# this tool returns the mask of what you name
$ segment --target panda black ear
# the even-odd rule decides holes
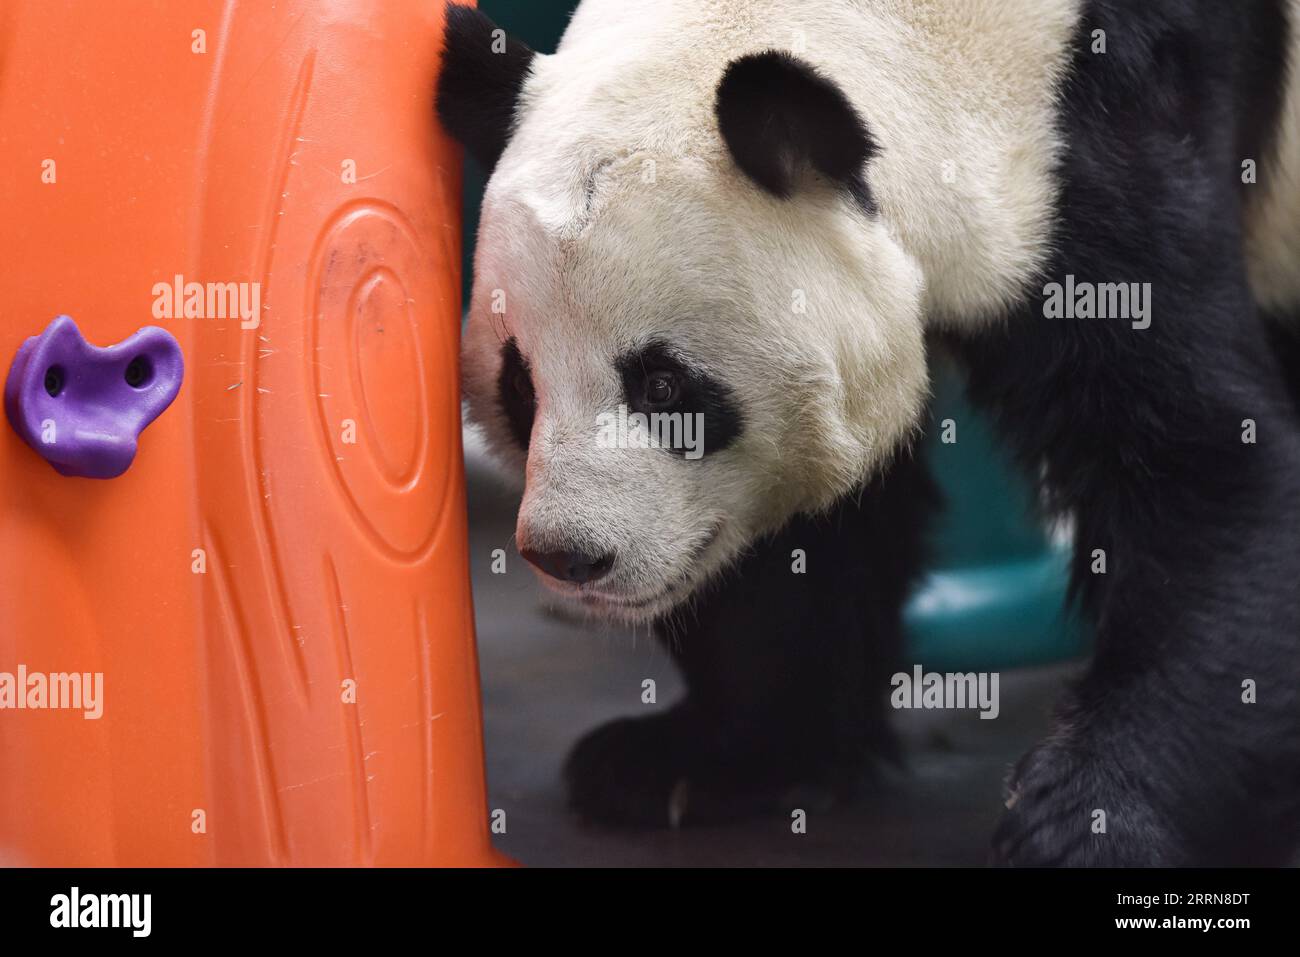
[[[459,141],[489,175],[512,135],[519,96],[536,54],[527,45],[506,36],[490,19],[475,8],[453,4],[448,6],[444,48],[436,102],[438,115],[448,132]]]
[[[862,170],[877,148],[869,131],[841,89],[806,62],[780,50],[746,55],[730,63],[717,89],[715,108],[720,132],[738,166],[760,186],[781,199],[791,196],[801,173],[809,168],[849,188],[865,207],[872,207]]]

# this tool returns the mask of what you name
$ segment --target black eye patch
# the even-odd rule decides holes
[[[498,398],[512,436],[523,450],[527,451],[536,411],[536,397],[532,377],[528,364],[519,351],[516,341],[512,337],[503,345],[501,353],[502,359],[498,382]]]
[[[620,357],[615,363],[620,375],[629,412],[651,415],[656,414],[701,415],[704,454],[722,451],[740,436],[743,426],[742,417],[733,393],[724,383],[691,363],[688,359],[665,343],[652,342]],[[671,449],[673,454],[685,455],[686,449]]]

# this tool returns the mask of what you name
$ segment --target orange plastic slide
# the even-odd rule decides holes
[[[144,430],[132,465],[116,479],[66,477],[0,421],[0,863],[40,865],[474,865],[498,863],[489,839],[467,550],[458,397],[460,170],[458,151],[437,127],[432,107],[443,7],[437,0],[185,0],[4,0],[0,27],[0,377],[23,343],[60,315],[71,316],[90,345],[111,346],[147,326],[162,327],[180,344],[185,376],[175,401]]]

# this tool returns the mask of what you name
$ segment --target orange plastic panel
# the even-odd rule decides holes
[[[66,312],[94,345],[108,345],[149,324],[171,330],[185,351],[186,377],[177,402],[143,433],[135,464],[117,480],[60,477],[4,424],[0,431],[0,672],[103,672],[104,716],[91,721],[75,710],[0,710],[0,862],[44,865],[395,865],[496,863],[488,835],[459,434],[459,157],[431,110],[443,6],[434,0],[282,0],[274,2],[4,0],[0,19],[0,373],[25,338]],[[156,315],[177,275],[185,282],[241,284],[260,298],[254,319]]]

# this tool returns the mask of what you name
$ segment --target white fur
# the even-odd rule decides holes
[[[746,53],[775,48],[789,50],[821,69],[843,88],[883,149],[868,176],[888,227],[926,273],[926,318],[943,323],[970,323],[997,316],[1045,261],[1056,187],[1052,172],[1061,146],[1054,126],[1057,86],[1065,71],[1067,47],[1079,17],[1078,0],[719,0],[586,0],[576,14],[556,56],[543,60],[528,91],[537,129],[509,152],[515,159],[543,148],[532,164],[554,170],[574,163],[590,169],[600,159],[634,150],[651,156],[695,156],[706,162],[728,164],[713,118],[714,93],[727,62]]]
[[[1281,115],[1281,125],[1272,155],[1258,160],[1265,187],[1249,208],[1247,242],[1253,288],[1257,299],[1266,310],[1285,315],[1300,309],[1300,0],[1290,0],[1291,44],[1288,84]]]
[[[848,492],[909,440],[927,389],[922,323],[982,323],[1000,315],[1044,262],[1054,191],[1053,101],[1077,0],[713,0],[584,0],[555,56],[539,57],[524,91],[519,124],[485,195],[464,367],[469,411],[504,456],[527,470],[517,532],[520,546],[612,552],[617,560],[608,578],[584,587],[547,583],[600,612],[639,620],[670,608],[731,562],[755,537]],[[775,48],[792,51],[840,83],[882,148],[867,177],[882,213],[868,218],[841,189],[815,182],[784,202],[762,192],[735,167],[717,131],[713,96],[727,64],[742,54]],[[746,426],[736,446],[693,463],[652,449],[599,448],[597,416],[624,401],[613,359],[649,338],[665,338],[734,389]],[[532,366],[540,407],[527,460],[509,440],[496,398],[501,343],[512,336]],[[807,312],[793,308],[801,292]]]

